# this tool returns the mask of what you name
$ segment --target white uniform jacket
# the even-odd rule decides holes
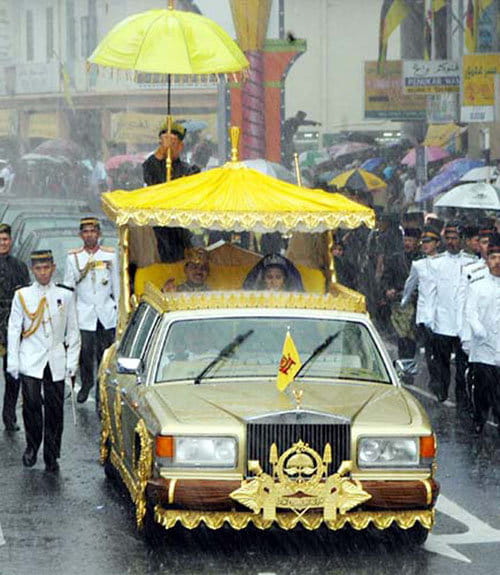
[[[18,289],[14,294],[8,324],[8,343],[7,370],[15,377],[22,374],[42,380],[44,370],[48,362],[54,381],[61,381],[68,375],[74,375],[77,369],[81,343],[77,319],[74,292],[69,289],[51,283],[44,287],[36,282],[29,286]]]
[[[119,273],[117,257],[114,248],[101,247],[92,255],[82,248],[68,251],[64,279],[65,284],[75,289],[77,310],[79,326],[81,330],[96,331],[98,319],[105,329],[116,327],[117,319],[117,309],[119,298]]]
[[[488,273],[487,277],[471,282],[466,303],[465,318],[470,327],[471,335],[469,361],[491,365],[500,366],[500,278]]]
[[[431,307],[431,328],[433,332],[441,335],[454,336],[458,335],[459,330],[457,318],[457,300],[461,275],[463,266],[467,265],[475,257],[463,252],[456,254],[452,254],[447,251],[436,256],[430,261],[431,277],[431,285],[429,295],[429,304]]]
[[[457,321],[460,339],[466,351],[468,350],[471,337],[470,330],[464,316],[466,302],[468,298],[468,294],[471,283],[484,277],[490,273],[484,259],[476,259],[471,262],[463,266],[460,279],[457,297]]]
[[[418,289],[418,294],[416,310],[416,324],[430,325],[432,318],[431,298],[430,296],[432,289],[432,272],[430,263],[435,256],[429,256],[422,259],[413,261],[411,266],[410,273],[405,283],[401,304],[402,307],[406,306],[415,290]]]

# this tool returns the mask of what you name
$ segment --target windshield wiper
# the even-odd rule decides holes
[[[235,351],[248,337],[254,333],[254,329],[251,329],[246,332],[237,336],[237,337],[222,349],[219,353],[199,374],[194,380],[194,384],[200,384],[203,377],[217,365],[223,360],[228,358],[233,355]]]
[[[294,379],[297,379],[302,372],[304,372],[305,367],[309,364],[315,359],[339,336],[340,332],[341,331],[329,336],[320,344],[315,348],[305,362],[301,366],[295,375]]]

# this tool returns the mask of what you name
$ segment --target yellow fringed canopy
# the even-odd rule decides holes
[[[373,210],[339,195],[315,189],[308,189],[284,182],[251,169],[239,162],[230,162],[221,167],[166,183],[130,191],[118,190],[102,194],[103,208],[108,217],[119,225],[164,226],[221,230],[268,232],[278,231],[283,233],[294,231],[315,233],[338,228],[354,228],[364,224],[369,227],[375,227],[375,216]]]

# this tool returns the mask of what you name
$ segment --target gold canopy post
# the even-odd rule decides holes
[[[118,227],[119,235],[120,257],[120,291],[119,314],[117,330],[117,335],[120,335],[124,331],[128,317],[131,311],[129,265],[129,229],[127,225],[122,225]]]
[[[295,172],[297,183],[298,186],[302,186],[301,171],[300,173],[299,158],[297,153],[296,151],[293,155],[294,159],[294,164]]]
[[[333,249],[335,244],[334,235],[332,230],[328,230],[326,233],[327,243],[327,275],[328,287],[327,292],[331,291],[337,281],[334,262]]]

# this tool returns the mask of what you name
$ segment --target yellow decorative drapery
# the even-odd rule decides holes
[[[320,190],[304,188],[278,180],[251,169],[239,162],[230,162],[221,167],[166,183],[130,191],[116,190],[102,195],[104,212],[118,225],[200,227],[218,230],[224,230],[268,232],[277,231],[284,233],[291,231],[320,232],[340,227],[354,228],[364,224],[372,228],[375,223],[374,211],[339,194],[333,194]]]

